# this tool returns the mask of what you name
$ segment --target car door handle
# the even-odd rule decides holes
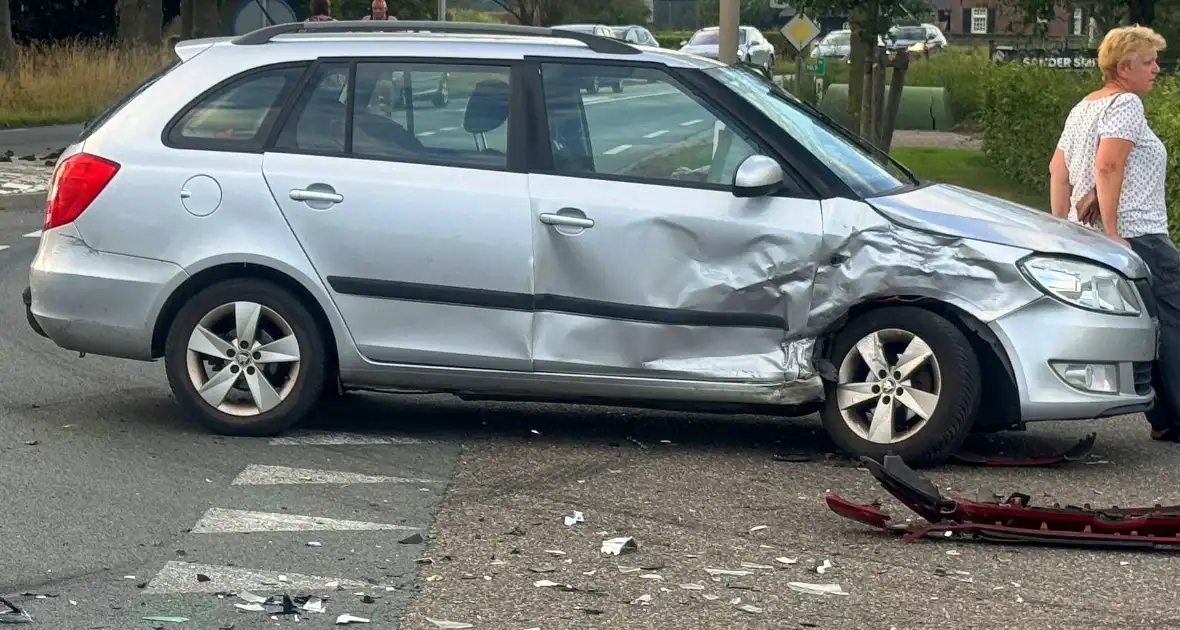
[[[587,218],[583,218],[558,214],[544,213],[539,216],[541,222],[548,225],[566,226],[584,228],[592,228],[595,224],[594,220]]]
[[[343,196],[339,194],[331,192],[318,191],[299,189],[294,189],[289,192],[290,199],[297,201],[321,201],[326,202],[339,203],[343,201]]]

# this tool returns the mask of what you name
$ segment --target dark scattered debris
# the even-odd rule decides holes
[[[421,534],[415,533],[399,541],[399,544],[421,544],[425,541]]]
[[[773,459],[777,461],[791,463],[800,463],[811,462],[813,458],[805,454],[793,453],[777,453],[773,455]]]
[[[211,580],[209,576],[202,574],[197,573],[196,578],[199,583],[200,582],[207,582]]]
[[[0,596],[0,624],[16,624],[29,623],[33,621],[32,617],[25,611]]]

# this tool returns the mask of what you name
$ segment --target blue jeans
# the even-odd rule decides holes
[[[1154,363],[1152,384],[1156,394],[1154,408],[1145,414],[1154,430],[1180,429],[1180,253],[1168,235],[1152,234],[1126,239],[1135,253],[1146,263],[1150,271],[1151,298],[1155,303],[1160,329],[1160,344],[1158,360]]]

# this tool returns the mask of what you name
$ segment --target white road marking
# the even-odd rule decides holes
[[[48,190],[54,167],[45,166],[38,164],[31,164],[12,162],[0,163],[0,195],[28,194],[44,192]]]
[[[605,155],[615,155],[623,152],[627,150],[634,145],[624,144],[615,147],[604,152]]]
[[[695,119],[680,123],[680,126],[689,126],[697,124],[703,121],[701,120],[703,119]]]
[[[654,138],[667,133],[667,130],[657,130],[659,131],[652,132],[644,135],[643,138],[648,139]]]
[[[23,235],[23,237],[28,238],[39,238],[42,234],[42,230],[37,230]]]
[[[660,96],[666,96],[680,93],[675,90],[668,90],[660,92],[614,97],[600,97],[596,99],[583,99],[583,105],[588,106],[606,103],[620,102],[630,100]]]
[[[401,483],[430,484],[443,482],[428,479],[370,475],[357,473],[251,464],[234,479],[231,485],[270,485],[293,484],[354,484],[377,483]]]
[[[332,590],[337,586],[350,589],[372,589],[371,585],[362,581],[269,571],[255,571],[234,567],[207,565],[174,561],[170,561],[152,579],[143,590],[148,593],[158,594],[173,593],[206,593],[252,591],[261,596],[279,589],[304,592],[324,592]],[[198,581],[197,574],[208,576],[209,581]],[[280,582],[279,576],[286,578]]]
[[[7,249],[11,246],[4,245],[2,246],[0,246],[0,251],[2,251]]]
[[[384,530],[415,531],[421,529],[416,527],[358,521],[351,521],[298,515],[217,508],[210,508],[192,529],[191,533],[244,533],[267,532],[324,531],[379,531]]]
[[[411,438],[400,438],[378,435],[370,435],[340,432],[314,431],[295,431],[289,435],[272,439],[269,444],[273,446],[325,446],[348,445],[401,445],[420,444],[424,441]]]

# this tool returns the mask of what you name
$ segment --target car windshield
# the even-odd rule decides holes
[[[896,192],[918,182],[886,158],[875,156],[869,149],[860,147],[843,135],[836,126],[828,124],[805,109],[806,105],[788,93],[755,74],[735,67],[726,66],[710,68],[704,71],[770,118],[780,129],[802,145],[829,168],[857,194],[863,197],[872,197]]]
[[[894,27],[889,33],[895,40],[914,40],[921,41],[926,39],[926,32],[924,28],[920,27]]]
[[[719,33],[718,29],[705,30],[697,31],[688,42],[689,45],[718,45]],[[745,43],[746,39],[746,34],[744,30],[739,30],[739,45]]]
[[[827,36],[821,41],[821,45],[830,46],[848,45],[850,41],[850,34],[847,32],[833,32]]]

